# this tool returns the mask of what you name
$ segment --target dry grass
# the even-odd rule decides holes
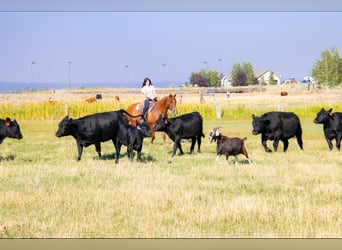
[[[57,139],[54,134],[57,129],[58,119],[19,121],[25,138],[21,141],[6,139],[0,146],[2,159],[0,163],[0,229],[5,226],[6,230],[0,234],[4,238],[53,238],[57,237],[88,238],[211,238],[220,237],[267,238],[271,237],[290,238],[326,238],[342,236],[341,153],[335,149],[330,152],[324,139],[321,126],[313,124],[311,116],[307,114],[302,120],[303,130],[304,151],[300,150],[295,140],[291,138],[288,152],[280,152],[268,154],[263,151],[259,136],[252,136],[250,114],[223,117],[220,121],[214,118],[204,120],[204,131],[206,135],[213,126],[221,126],[221,133],[233,136],[248,136],[246,146],[254,164],[248,165],[240,155],[240,166],[233,165],[233,159],[227,164],[221,159],[220,164],[215,162],[215,145],[208,142],[206,137],[202,144],[202,154],[188,155],[190,144],[186,141],[182,142],[185,155],[171,158],[172,144],[170,140],[163,146],[160,134],[153,145],[145,138],[143,152],[144,163],[130,162],[123,148],[119,165],[114,165],[113,154],[114,149],[111,142],[103,143],[103,150],[106,160],[97,160],[94,146],[85,149],[81,162],[76,162],[77,152],[74,139],[70,137]],[[246,107],[254,104],[255,108],[276,103],[281,98],[270,92],[259,96],[255,94],[235,94],[228,101],[224,96],[218,97],[234,106],[240,106],[242,114],[250,112]],[[315,94],[306,104],[315,106],[330,105],[329,101],[340,93],[337,89],[334,96],[326,102],[315,101],[322,93]],[[301,96],[306,97],[309,93],[298,93],[296,99],[289,94],[287,108]],[[184,98],[184,106],[196,105],[186,103]],[[120,94],[120,100],[125,98]]]

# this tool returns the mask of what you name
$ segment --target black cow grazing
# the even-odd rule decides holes
[[[230,156],[234,156],[236,166],[238,163],[238,159],[237,155],[242,154],[246,157],[250,165],[251,161],[248,155],[244,142],[244,141],[248,139],[245,137],[242,139],[235,137],[230,138],[230,137],[225,136],[220,133],[219,128],[215,128],[210,131],[209,138],[210,142],[216,141],[217,142],[216,149],[217,154],[216,161],[218,162],[221,155],[225,155],[226,157],[226,162],[228,162],[228,157]]]
[[[326,141],[327,141],[330,150],[334,149],[333,148],[332,140],[335,139],[336,141],[336,147],[339,151],[340,149],[340,145],[342,137],[342,113],[340,112],[332,112],[332,107],[328,110],[324,110],[324,108],[322,108],[317,114],[316,118],[314,119],[314,123],[319,124],[323,124],[323,129]]]
[[[115,163],[119,163],[119,157],[122,144],[128,147],[127,148],[128,157],[132,162],[134,157],[133,150],[137,150],[137,161],[142,161],[141,156],[142,147],[143,143],[143,139],[146,137],[152,137],[149,125],[146,121],[142,123],[137,123],[137,127],[127,123],[126,117],[122,120],[120,116],[119,123],[119,129],[117,138],[116,143],[116,159]]]
[[[77,161],[81,160],[82,153],[83,151],[83,147],[87,147],[94,144],[99,157],[101,159],[101,142],[111,140],[116,147],[116,142],[117,136],[119,129],[119,119],[128,121],[126,117],[122,114],[125,113],[131,115],[124,110],[119,110],[117,111],[97,113],[92,115],[85,116],[78,119],[73,119],[68,116],[64,117],[60,123],[59,122],[59,127],[56,133],[56,137],[72,136],[76,139],[78,151],[78,156]]]
[[[174,141],[173,151],[172,158],[175,154],[178,147],[180,151],[180,154],[184,154],[181,145],[181,139],[191,139],[190,154],[194,153],[194,147],[197,139],[198,151],[200,154],[201,137],[204,137],[203,130],[203,120],[199,112],[193,112],[176,117],[172,118],[163,117],[160,115],[155,125],[154,131],[162,131],[166,133],[172,141]]]
[[[295,113],[291,112],[268,112],[259,117],[255,116],[254,114],[252,115],[253,135],[261,134],[261,142],[266,152],[273,152],[266,145],[267,140],[274,140],[273,145],[274,151],[277,151],[279,141],[282,141],[284,145],[284,151],[285,153],[289,145],[288,140],[293,137],[296,136],[299,147],[303,150],[302,131],[301,124],[299,118]]]
[[[20,130],[20,127],[16,120],[11,121],[11,119],[7,117],[6,120],[2,119],[0,119],[0,144],[2,143],[5,138],[21,139],[23,138],[22,134]]]

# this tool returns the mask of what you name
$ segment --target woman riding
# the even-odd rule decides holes
[[[142,88],[141,91],[144,95],[145,97],[144,102],[144,106],[141,117],[142,117],[143,121],[145,121],[145,115],[149,107],[149,102],[152,101],[157,101],[157,95],[154,87],[150,79],[149,78],[145,78],[142,84]]]

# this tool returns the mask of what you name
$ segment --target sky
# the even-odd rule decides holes
[[[301,81],[304,76],[311,76],[311,70],[316,61],[320,59],[322,50],[342,47],[342,34],[338,26],[342,21],[342,12],[308,11],[232,11],[122,11],[118,12],[108,11],[67,11],[23,11],[0,12],[0,82],[53,82],[79,84],[93,82],[99,83],[110,82],[130,83],[139,87],[145,77],[150,77],[156,87],[163,82],[183,83],[188,81],[192,72],[197,72],[201,69],[214,70],[225,74],[231,72],[234,63],[250,62],[255,70],[271,70],[284,79],[293,77]]]

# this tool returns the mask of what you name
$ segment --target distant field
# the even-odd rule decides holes
[[[301,87],[287,87],[288,97],[279,97],[280,88],[273,88],[261,93],[232,94],[228,99],[224,94],[204,95],[205,103],[200,103],[199,89],[188,92],[176,89],[163,91],[161,97],[172,91],[183,98],[178,103],[179,114],[196,110],[203,112],[205,138],[202,143],[202,152],[189,155],[189,141],[183,141],[184,155],[171,158],[172,142],[168,139],[166,145],[162,144],[161,134],[157,134],[156,142],[152,145],[148,138],[144,140],[143,163],[129,162],[123,146],[119,165],[114,165],[113,146],[111,142],[101,144],[105,160],[97,160],[94,145],[85,149],[81,162],[76,162],[77,152],[75,140],[70,137],[56,138],[55,134],[59,120],[64,116],[65,103],[70,109],[73,118],[84,114],[124,108],[131,103],[142,99],[138,92],[122,90],[84,90],[80,93],[42,93],[9,95],[1,94],[0,117],[8,116],[18,119],[25,139],[20,140],[6,139],[0,146],[0,238],[211,238],[268,238],[272,237],[291,238],[342,238],[342,156],[336,149],[329,151],[322,132],[322,126],[312,122],[318,110],[322,107],[342,110],[340,89],[309,92]],[[266,154],[260,143],[260,136],[251,135],[251,115],[278,109],[296,112],[302,120],[304,151],[300,150],[294,138],[290,140],[288,152],[283,154],[281,142],[277,153]],[[222,156],[220,164],[215,162],[215,144],[210,144],[207,137],[209,130],[220,125],[222,133],[229,136],[248,137],[246,145],[253,164],[247,164],[243,156],[239,156],[240,164],[236,167],[232,158],[227,165]],[[104,97],[100,103],[85,103],[86,98],[92,97],[99,92]],[[216,106],[219,102],[223,115],[221,119],[216,119]],[[55,105],[48,104],[48,100],[55,100]],[[114,100],[116,95],[120,97],[120,103]]]

